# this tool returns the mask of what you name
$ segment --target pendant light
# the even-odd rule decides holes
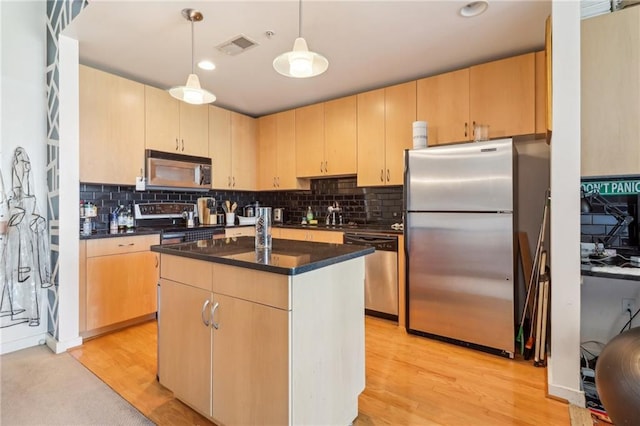
[[[181,15],[191,22],[191,74],[189,74],[186,84],[183,86],[172,87],[169,91],[170,95],[177,99],[190,104],[207,104],[216,101],[216,96],[210,92],[201,88],[198,76],[194,72],[194,30],[193,26],[194,22],[198,22],[203,20],[203,14],[196,10],[187,8],[182,10]]]
[[[298,36],[294,43],[293,50],[279,55],[273,62],[273,66],[276,71],[281,74],[288,77],[301,78],[313,77],[321,74],[327,70],[328,66],[328,61],[323,55],[309,50],[306,41],[301,35],[301,0],[299,2],[299,26]]]

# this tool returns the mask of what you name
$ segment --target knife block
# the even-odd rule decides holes
[[[209,225],[216,224],[217,220],[216,214],[211,214],[210,205],[216,206],[215,205],[215,199],[210,197],[202,197],[197,199],[198,216],[200,224]],[[214,210],[215,212],[215,206]]]

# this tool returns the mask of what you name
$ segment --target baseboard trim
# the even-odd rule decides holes
[[[8,342],[3,342],[0,346],[0,355],[17,351],[23,349],[44,344],[46,339],[49,335],[45,331],[45,333],[31,336],[15,340]]]
[[[558,399],[563,400],[571,404],[576,405],[580,407],[585,407],[586,402],[584,392],[582,391],[572,389],[557,385],[549,384],[549,397],[553,399]]]
[[[59,341],[47,334],[46,339],[46,344],[54,353],[59,354],[67,351],[68,349],[82,345],[83,341],[82,337],[78,337],[62,342]]]

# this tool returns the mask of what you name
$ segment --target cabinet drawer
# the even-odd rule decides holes
[[[86,253],[87,257],[92,257],[128,253],[143,251],[148,251],[150,246],[159,244],[159,235],[155,234],[156,235],[151,235],[124,237],[108,238],[92,240],[87,240]]]
[[[289,276],[248,269],[244,269],[220,264],[213,264],[213,292],[254,302],[286,310],[291,310],[289,284],[290,280]]]
[[[280,231],[280,235],[276,238],[304,241],[316,242],[331,243],[342,244],[343,240],[343,233],[338,231],[306,230],[308,229],[292,229],[282,228]]]
[[[209,291],[211,291],[212,283],[212,263],[204,261],[169,255],[162,253],[161,260],[161,265],[160,274],[161,278],[166,279],[196,287]]]
[[[255,226],[243,226],[241,227],[230,227],[225,229],[225,237],[229,238],[230,237],[251,236],[255,236]]]

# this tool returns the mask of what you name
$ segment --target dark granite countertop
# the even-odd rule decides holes
[[[120,230],[115,232],[111,232],[107,229],[103,229],[89,235],[80,234],[80,240],[111,238],[146,235],[155,234],[160,234],[161,230],[160,228],[146,227],[139,227],[126,230]]]
[[[358,232],[367,233],[402,235],[404,231],[393,229],[391,225],[377,224],[359,224],[331,225],[327,225],[324,223],[320,223],[316,225],[304,225],[297,223],[287,223],[283,224],[274,224],[273,228],[279,228],[302,229],[313,230],[334,231],[339,232],[360,233]]]
[[[151,250],[159,253],[179,256],[257,270],[286,275],[297,275],[369,254],[375,251],[372,247],[273,239],[271,250],[255,250],[255,237],[239,237],[214,240],[205,240],[177,244],[152,246]]]
[[[107,229],[102,229],[87,236],[80,233],[80,240],[95,239],[109,238],[129,236],[147,235],[152,234],[159,234],[164,231],[169,233],[174,232],[187,231],[185,230],[193,231],[209,229],[220,229],[220,233],[224,233],[225,225],[201,225],[191,228],[187,228],[183,226],[145,227],[146,226],[137,227],[127,230],[120,230],[115,232],[111,232]]]

